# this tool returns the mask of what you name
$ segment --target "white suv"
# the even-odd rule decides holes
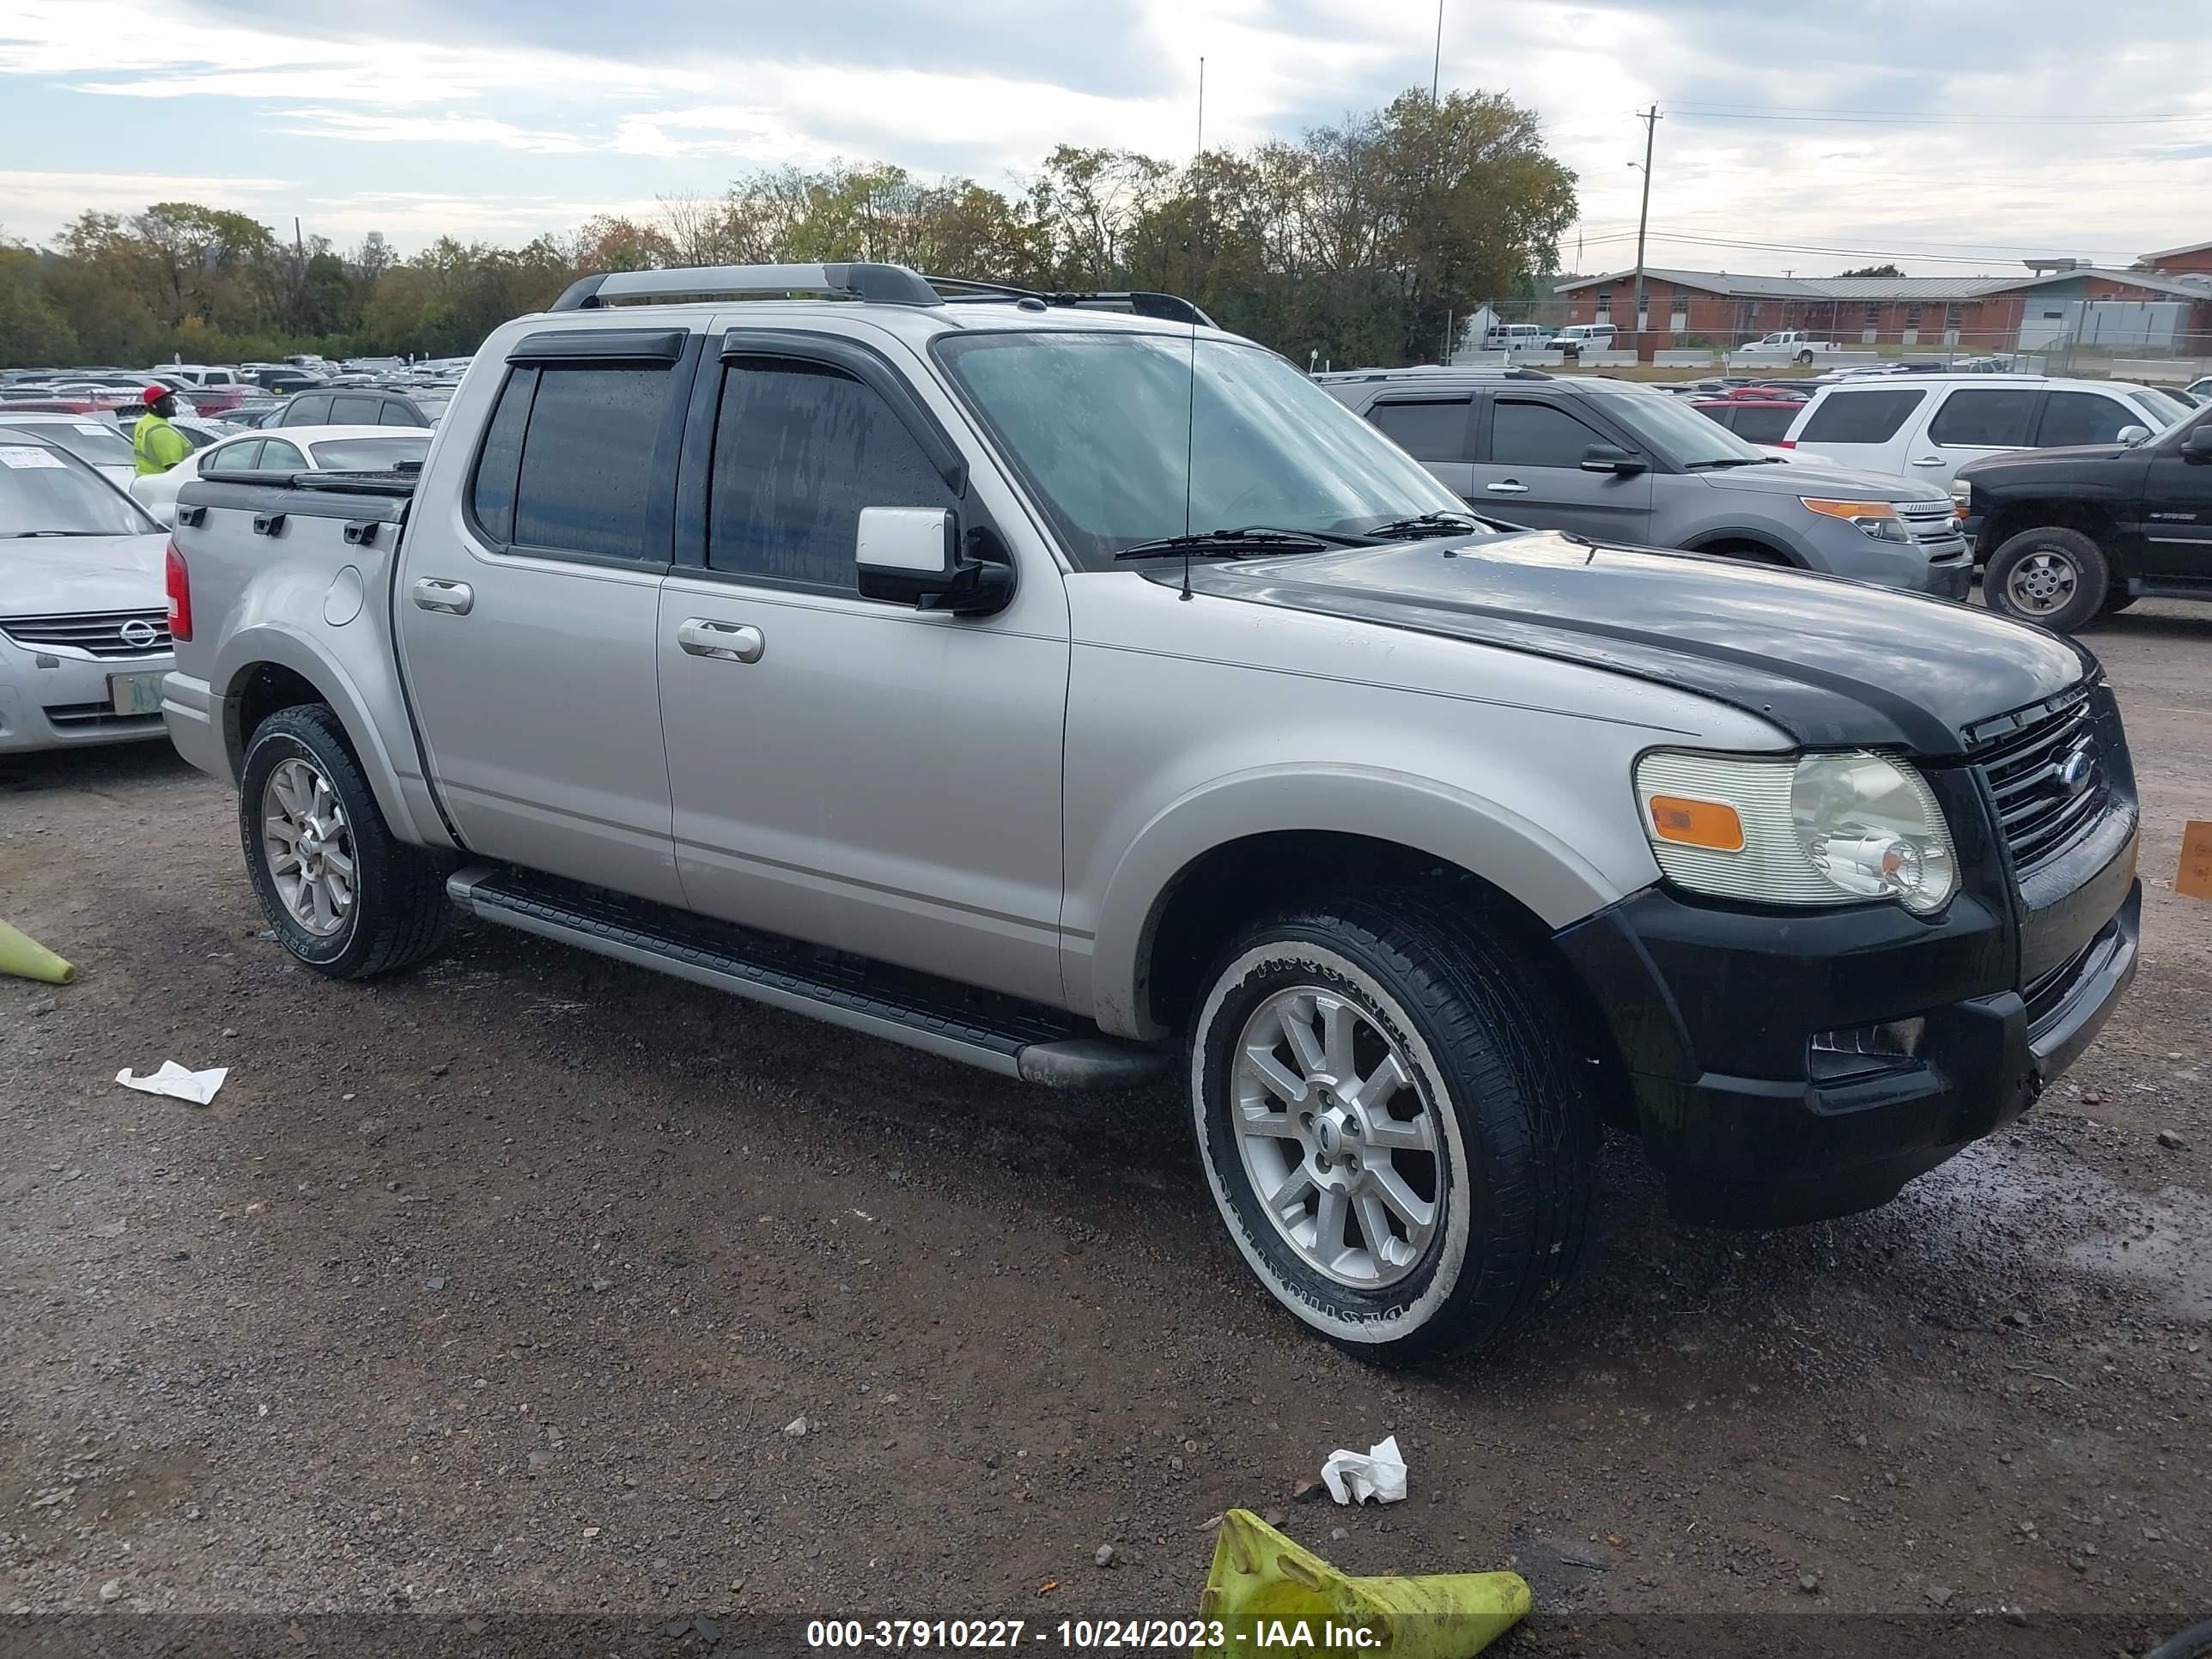
[[[1787,448],[1807,444],[1842,466],[1908,475],[1945,485],[1966,462],[2015,450],[2125,441],[2160,431],[2189,411],[2189,404],[2172,392],[2131,383],[1981,374],[1928,374],[1877,377],[1822,386],[1802,410],[1782,441]]]

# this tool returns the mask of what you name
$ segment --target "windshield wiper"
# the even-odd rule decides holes
[[[1726,458],[1689,463],[1683,469],[1688,471],[1728,469],[1756,465],[1779,464],[1777,458],[1761,456],[1750,458]]]
[[[1348,546],[1361,544],[1361,540],[1324,532],[1285,530],[1259,525],[1157,538],[1133,544],[1114,556],[1117,561],[1182,555],[1234,556],[1247,553],[1318,551],[1330,545]]]
[[[1372,527],[1364,533],[1370,539],[1410,539],[1475,533],[1485,527],[1468,514],[1449,512],[1432,512],[1389,521]]]

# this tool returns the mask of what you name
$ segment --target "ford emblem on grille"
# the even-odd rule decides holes
[[[2089,787],[2094,769],[2094,759],[2088,741],[2085,738],[2073,747],[2059,767],[2057,779],[2060,791],[2069,799],[2078,796]]]
[[[134,617],[123,623],[119,631],[122,641],[135,649],[143,651],[151,648],[158,636],[155,627],[144,619]]]

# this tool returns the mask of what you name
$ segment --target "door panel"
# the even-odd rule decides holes
[[[2163,448],[2148,456],[2145,478],[2143,537],[2141,574],[2155,582],[2212,586],[2212,464],[2185,462],[2177,447]]]
[[[673,860],[668,773],[661,742],[657,648],[661,585],[670,535],[667,486],[688,368],[547,365],[510,370],[465,500],[443,518],[410,524],[397,610],[398,638],[433,778],[447,811],[471,851],[667,902],[682,902]]]
[[[675,851],[688,903],[702,912],[1044,1001],[1060,999],[1061,754],[1069,655],[1066,599],[1059,572],[1001,480],[975,468],[954,490],[933,456],[957,455],[939,426],[929,447],[908,424],[933,419],[942,399],[912,368],[888,381],[898,404],[865,379],[902,373],[848,346],[838,363],[785,356],[735,358],[695,427],[712,429],[711,485],[700,514],[707,568],[679,567],[662,592],[659,643],[664,728],[673,787]],[[1014,603],[995,617],[968,618],[860,599],[853,586],[857,514],[865,506],[951,507],[965,526],[1006,525],[1020,576]],[[751,659],[714,647],[749,627]]]
[[[1649,471],[1627,476],[1581,471],[1578,461],[1589,445],[1602,443],[1624,447],[1620,437],[1594,427],[1571,411],[1545,402],[1501,396],[1493,398],[1482,422],[1481,459],[1470,467],[1466,498],[1480,511],[1532,526],[1572,531],[1598,539],[1642,544],[1649,540],[1653,485]]]

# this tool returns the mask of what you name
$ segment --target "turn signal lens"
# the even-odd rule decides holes
[[[1722,803],[1663,794],[1650,796],[1648,805],[1655,836],[1662,841],[1727,852],[1741,852],[1746,842],[1741,818],[1735,808]]]

